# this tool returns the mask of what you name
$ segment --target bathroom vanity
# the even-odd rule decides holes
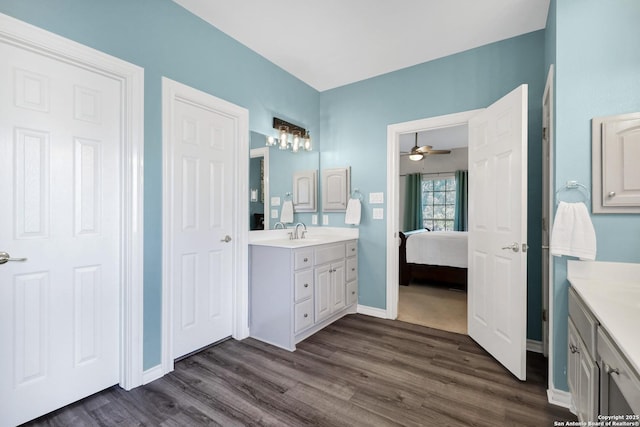
[[[254,338],[291,351],[295,350],[296,344],[347,314],[356,312],[358,291],[357,278],[357,230],[345,229],[334,229],[332,234],[311,229],[307,238],[289,239],[287,230],[277,230],[280,234],[256,234],[260,238],[253,239],[249,246],[250,266],[250,336]]]
[[[577,415],[581,422],[606,420],[608,416],[623,416],[619,421],[639,422],[640,412],[640,320],[640,264],[568,261],[568,279],[571,284],[569,290],[568,355],[567,378]]]

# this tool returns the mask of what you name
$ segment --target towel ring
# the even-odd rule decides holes
[[[357,199],[361,201],[363,201],[363,196],[359,189],[357,188],[352,192],[351,197],[353,199]]]
[[[582,200],[585,204],[589,205],[590,199],[589,189],[584,185],[576,181],[568,181],[564,186],[558,189],[555,194],[556,198],[556,206],[560,201],[559,194],[564,191],[574,190],[578,190],[583,196],[584,200]]]

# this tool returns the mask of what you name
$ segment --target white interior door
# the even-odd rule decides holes
[[[118,383],[119,379],[119,297],[121,274],[120,255],[121,213],[120,200],[122,105],[120,82],[98,73],[30,51],[0,42],[0,198],[3,204],[0,225],[0,249],[14,257],[26,257],[27,261],[0,263],[0,425],[19,424]]]
[[[234,193],[234,150],[238,137],[234,119],[217,108],[218,98],[192,89],[194,98],[173,97],[171,101],[171,145],[168,151],[171,175],[170,206],[171,229],[169,239],[165,243],[171,266],[170,273],[173,307],[173,358],[177,358],[232,335],[233,267],[234,231],[234,197],[243,197]]]
[[[487,108],[469,121],[469,242],[468,327],[469,335],[521,380],[526,380],[527,258],[526,248],[527,226],[527,85],[522,85]]]

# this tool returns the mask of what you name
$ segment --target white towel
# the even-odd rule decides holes
[[[361,217],[361,203],[359,199],[351,198],[348,202],[345,215],[345,224],[359,225]]]
[[[585,204],[580,202],[576,203],[572,203],[560,202],[556,214],[551,235],[550,250],[552,255],[557,256],[567,255],[576,257],[586,260],[595,260],[596,254],[596,238],[595,231]]]
[[[282,206],[281,213],[280,222],[285,223],[293,223],[293,204],[291,200],[287,200],[285,201],[284,201]]]

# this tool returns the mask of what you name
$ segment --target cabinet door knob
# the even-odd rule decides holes
[[[355,291],[352,291],[351,294],[354,295],[355,295]]]
[[[355,271],[355,268],[352,268],[351,271]]]
[[[309,284],[307,283],[305,283],[304,286],[306,288],[308,288]]]
[[[572,344],[570,346],[569,344],[569,348],[571,352],[572,353],[579,353],[578,347]]]
[[[303,317],[306,318],[308,317],[308,315],[306,312]]]
[[[616,192],[614,191],[612,191],[608,193],[608,197],[611,198],[613,198],[616,194]]]
[[[303,261],[306,262],[308,262],[308,258],[306,256]]]

